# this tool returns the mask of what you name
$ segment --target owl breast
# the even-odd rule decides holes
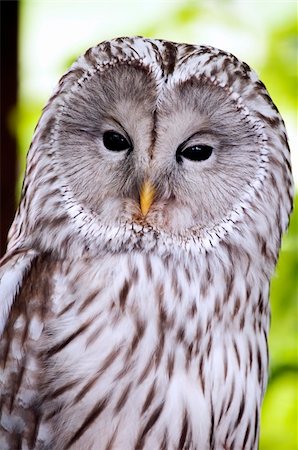
[[[266,313],[257,335],[250,331],[257,326],[251,311],[246,312],[243,295],[238,297],[239,304],[227,300],[224,285],[224,272],[210,273],[210,267],[197,261],[176,261],[170,258],[162,259],[157,256],[136,253],[129,255],[105,256],[104,260],[64,261],[53,276],[53,317],[48,322],[40,346],[44,376],[40,387],[44,397],[44,416],[39,430],[40,438],[47,432],[52,439],[51,448],[64,448],[163,449],[256,448],[258,416],[254,418],[255,428],[251,427],[251,418],[259,408],[267,362],[260,357],[266,352],[266,342],[262,327],[267,325]],[[210,288],[210,277],[217,277],[216,290]],[[255,370],[251,359],[259,357],[259,366]],[[236,299],[241,286],[232,285]],[[250,293],[252,306],[255,293]],[[228,425],[234,422],[232,430]]]

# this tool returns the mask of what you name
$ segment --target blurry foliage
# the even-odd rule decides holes
[[[265,398],[262,411],[260,446],[260,450],[297,450],[297,430],[296,426],[297,416],[297,373],[285,373],[270,383]]]
[[[288,232],[284,237],[281,251],[275,275],[272,280],[270,297],[271,309],[271,326],[269,338],[270,362],[270,374],[268,388],[265,396],[262,411],[260,450],[297,450],[297,407],[298,403],[297,388],[298,374],[297,351],[297,334],[298,318],[297,310],[298,288],[297,282],[298,276],[298,196],[296,196],[295,205]]]
[[[297,17],[293,16],[286,22],[281,24],[276,28],[272,29],[268,39],[268,55],[262,68],[262,78],[265,80],[271,94],[277,104],[282,104],[294,110],[297,108]]]
[[[289,229],[284,238],[277,269],[271,285],[271,301],[272,321],[269,339],[270,357],[270,374],[269,383],[262,410],[260,450],[297,450],[297,377],[298,373],[297,354],[297,340],[298,312],[297,307],[298,291],[297,287],[298,271],[298,197],[296,197],[296,206],[292,215]],[[267,24],[265,57],[256,65],[260,76],[280,110],[295,115],[297,106],[297,28],[295,14],[284,14],[271,24]],[[162,16],[154,22],[140,28],[136,23],[135,33],[146,36],[193,42],[199,35],[193,31],[202,27],[206,31],[209,25],[227,27],[236,40],[242,29],[248,29],[249,25],[242,10],[234,7],[237,2],[226,0],[218,6],[218,2],[177,2],[176,6],[170,8],[167,17]],[[17,129],[19,145],[20,180],[17,190],[19,196],[25,163],[25,157],[32,133],[41,112],[42,104],[39,98],[27,98],[20,99],[17,111],[13,112],[10,123],[13,128],[17,122]],[[65,63],[73,62],[72,54]],[[258,2],[253,2],[250,7],[255,8]],[[270,8],[271,2],[265,3]],[[285,9],[288,3],[284,1]],[[49,8],[52,2],[48,2]],[[29,28],[26,33],[30,33]]]

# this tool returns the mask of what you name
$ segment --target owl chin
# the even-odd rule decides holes
[[[195,226],[193,214],[190,207],[186,206],[177,205],[175,201],[167,200],[167,201],[154,204],[152,206],[143,220],[150,226],[155,229],[160,230],[166,233],[175,234],[183,234],[189,229]]]

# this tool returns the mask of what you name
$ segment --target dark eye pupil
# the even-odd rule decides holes
[[[119,133],[118,133],[114,131],[108,131],[103,134],[103,142],[105,146],[108,150],[115,151],[121,151],[129,149],[131,147],[129,143],[125,137]]]
[[[206,160],[211,156],[213,149],[211,146],[205,145],[194,145],[184,149],[180,149],[178,148],[176,155],[176,159],[178,163],[182,163],[182,157],[186,158],[193,161],[202,161]]]

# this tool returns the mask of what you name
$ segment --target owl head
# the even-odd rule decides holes
[[[274,232],[277,241],[287,225],[291,205],[292,185],[289,163],[289,151],[283,122],[264,86],[252,70],[229,53],[211,47],[188,45],[138,37],[114,39],[88,50],[64,75],[45,109],[35,133],[28,159],[22,202],[11,233],[11,246],[16,241],[43,249],[60,251],[75,245],[86,250],[101,248],[109,244],[117,248],[128,242],[132,246],[148,249],[159,245],[171,247],[175,243],[185,248],[194,245],[197,249],[214,246],[226,236],[230,236],[238,230],[245,240],[245,233],[265,228]]]

